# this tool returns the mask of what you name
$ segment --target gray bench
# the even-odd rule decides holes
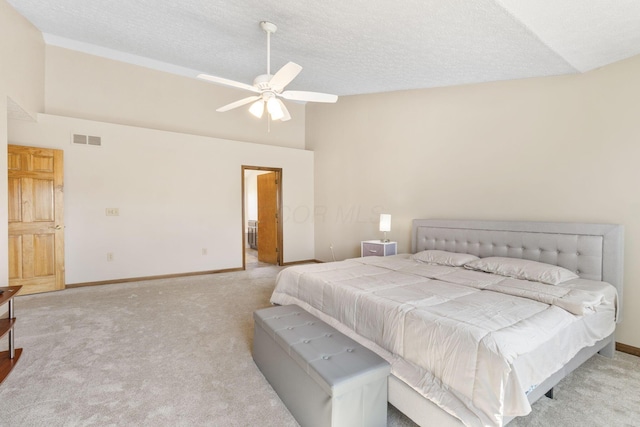
[[[387,416],[387,378],[390,372],[390,365],[382,358],[295,305],[270,307],[254,312],[254,332],[253,357],[256,364],[292,414],[301,426],[362,427],[386,426]]]

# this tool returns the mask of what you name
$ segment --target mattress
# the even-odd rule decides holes
[[[367,257],[332,263],[290,267],[279,273],[271,301],[276,304],[297,304],[378,353],[392,364],[392,374],[468,426],[500,426],[504,417],[526,415],[531,409],[526,393],[560,368],[580,350],[610,335],[615,329],[616,289],[603,282],[578,279],[554,286],[454,267],[427,264],[414,261],[405,254],[391,257]]]

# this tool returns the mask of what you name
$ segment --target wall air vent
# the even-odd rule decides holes
[[[102,146],[101,137],[97,136],[91,136],[73,133],[71,141],[73,145],[81,145]]]
[[[87,137],[86,135],[74,134],[72,136],[72,143],[75,144],[81,144],[86,145],[87,143]]]

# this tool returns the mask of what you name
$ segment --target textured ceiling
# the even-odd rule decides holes
[[[302,65],[304,71],[286,88],[349,95],[584,72],[640,53],[640,0],[331,0],[317,1],[283,0],[6,0],[44,33],[46,42],[138,63],[150,66],[193,76],[201,72],[247,83],[266,71],[266,36],[259,26],[259,21],[268,20],[279,26],[278,32],[272,36],[272,73],[290,60]]]

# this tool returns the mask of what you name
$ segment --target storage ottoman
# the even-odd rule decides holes
[[[386,426],[387,416],[387,378],[390,372],[390,366],[384,359],[337,331],[332,327],[295,305],[270,307],[254,312],[254,332],[253,357],[256,364],[292,414],[301,426],[362,427]]]

